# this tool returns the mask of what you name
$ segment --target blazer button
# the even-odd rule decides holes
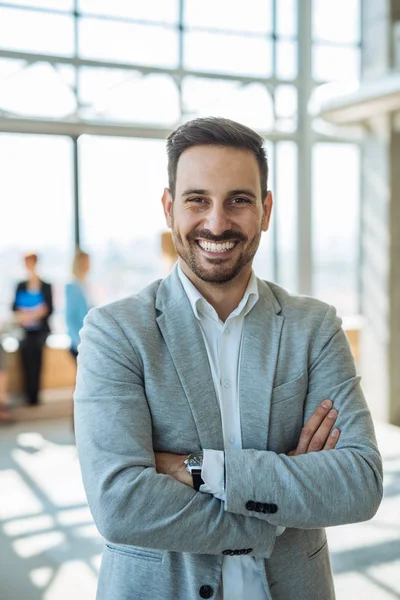
[[[251,548],[249,548],[245,550],[245,554],[249,554],[254,550]]]
[[[225,550],[221,553],[224,555],[230,555],[231,551],[232,550],[228,549],[226,550]]]
[[[254,510],[257,512],[262,512],[264,507],[263,503],[259,502],[257,502],[256,501]]]
[[[246,503],[246,509],[250,511],[254,511],[255,509],[256,503],[254,501],[250,500]]]
[[[199,593],[201,598],[208,599],[212,597],[214,592],[213,588],[211,586],[207,585],[204,585],[200,587]]]
[[[278,506],[275,504],[266,504],[265,507],[267,512],[271,514],[273,514],[277,512],[278,510]]]

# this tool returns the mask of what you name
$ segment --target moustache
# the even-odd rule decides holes
[[[246,241],[246,236],[239,231],[227,230],[219,235],[214,235],[208,230],[203,229],[191,232],[187,237],[188,241],[194,241],[199,238],[212,242],[217,243],[225,242],[230,241]]]

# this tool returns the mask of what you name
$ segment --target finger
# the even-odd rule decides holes
[[[312,438],[308,447],[307,452],[314,452],[322,450],[325,444],[329,437],[331,431],[336,420],[338,413],[336,409],[331,409]]]
[[[331,408],[333,404],[331,400],[324,400],[316,409],[311,417],[307,421],[302,429],[299,440],[296,450],[296,454],[304,454],[307,452],[310,442],[312,438],[315,434],[319,427]]]
[[[327,440],[323,449],[325,450],[329,450],[334,449],[338,441],[340,436],[340,432],[338,428],[334,428],[329,435]]]

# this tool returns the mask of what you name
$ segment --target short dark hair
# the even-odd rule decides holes
[[[169,135],[167,140],[168,172],[169,188],[173,199],[175,195],[177,166],[181,154],[190,147],[204,145],[226,146],[248,150],[254,153],[258,163],[260,172],[262,198],[264,198],[268,190],[268,162],[263,138],[247,126],[225,118],[215,117],[206,117],[189,121],[180,126]]]

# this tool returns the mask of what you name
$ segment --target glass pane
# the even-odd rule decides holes
[[[129,71],[85,68],[80,71],[80,92],[83,103],[93,105],[85,111],[85,117],[90,118],[103,118],[108,120],[146,123],[169,124],[176,123],[179,119],[179,96],[177,87],[171,77],[164,75],[153,75],[143,76],[136,72]],[[162,102],[158,103],[157,110],[154,110],[154,101],[155,97],[162,97]]]
[[[176,66],[178,59],[178,38],[175,32],[160,26],[154,26],[138,25],[131,23],[112,22],[104,20],[82,18],[79,24],[80,42],[80,52],[83,57],[89,58],[137,63],[141,65],[172,67]],[[105,44],[105,40],[112,40],[112,44]]]
[[[315,44],[313,48],[313,77],[318,81],[344,81],[358,79],[360,71],[360,52],[357,48],[336,47],[329,45],[319,44]]]
[[[96,302],[108,302],[135,292],[155,279],[165,275],[161,252],[161,232],[166,229],[161,202],[161,195],[167,183],[166,153],[164,140],[106,138],[94,136],[83,136],[79,139],[81,155],[81,217],[83,246],[91,253],[93,260],[92,280]]]
[[[283,118],[287,118],[296,116],[297,112],[297,90],[295,86],[289,85],[280,85],[275,88],[275,113],[277,117]]]
[[[176,23],[178,18],[178,0],[111,0],[83,0],[79,0],[79,10],[83,13],[131,18],[133,19],[167,23],[172,24]]]
[[[275,281],[274,266],[274,231],[275,225],[274,220],[272,217],[268,231],[262,233],[260,245],[254,259],[253,267],[256,274],[259,278],[270,281]],[[268,187],[270,190],[274,190],[273,167],[274,158],[273,153],[273,144],[266,140],[264,145],[266,150],[269,170]]]
[[[12,77],[26,66],[26,61],[21,60],[7,59],[0,58],[0,77],[1,85],[4,85],[8,78]]]
[[[271,98],[265,86],[261,84],[242,85],[236,82],[216,80],[192,77],[186,77],[183,82],[183,98],[185,117],[189,119],[204,116],[217,115],[236,120],[256,129],[267,131],[273,128],[273,110]]]
[[[313,229],[313,293],[324,300],[335,305],[342,315],[351,315],[358,313],[358,283],[357,274],[359,265],[358,246],[359,235],[360,169],[359,147],[351,144],[338,144],[320,143],[314,146],[313,157],[313,213],[312,217]]]
[[[297,0],[280,0],[276,3],[277,17],[277,31],[278,35],[283,36],[296,36],[297,32]]]
[[[276,143],[276,168],[275,203],[274,207],[277,231],[278,268],[277,281],[280,285],[293,292],[297,291],[297,148],[295,143],[287,141]]]
[[[44,279],[52,283],[55,307],[55,314],[52,319],[54,331],[65,331],[63,314],[64,298],[64,286],[70,274],[73,245],[73,230],[72,149],[70,140],[64,137],[9,134],[0,134],[0,164],[2,165],[0,181],[0,197],[5,201],[0,220],[0,268],[2,285],[0,287],[0,322],[10,317],[10,305],[16,282],[25,276],[22,257],[25,252],[38,252],[40,257],[40,273]]]
[[[184,62],[186,68],[195,70],[254,76],[270,76],[272,71],[272,44],[267,39],[263,39],[211,33],[195,32],[187,32],[184,39]]]
[[[4,49],[63,55],[72,55],[74,46],[74,34],[73,21],[72,17],[61,15],[43,13],[27,10],[21,10],[4,8],[0,8],[0,46]]]
[[[15,114],[30,116],[42,116],[54,118],[62,118],[74,112],[76,108],[76,98],[71,89],[52,65],[41,62],[20,70],[17,74],[4,80],[0,88],[0,108]]]
[[[200,27],[212,29],[265,33],[272,32],[272,4],[271,0],[247,0],[245,11],[241,3],[234,3],[230,0],[219,0],[216,2],[213,0],[186,0],[185,5],[185,24],[189,27]]]
[[[313,23],[313,35],[314,39],[339,43],[356,43],[360,41],[361,19],[361,11],[360,0],[335,0],[335,2],[328,2],[325,0],[313,0],[313,9],[312,13]]]
[[[74,0],[57,0],[56,2],[53,0],[6,0],[6,3],[10,5],[25,6],[35,8],[46,8],[55,10],[60,11],[73,11],[74,7]]]
[[[297,75],[297,45],[295,42],[285,41],[278,41],[276,45],[277,58],[276,75],[278,78],[286,80],[294,79]]]

